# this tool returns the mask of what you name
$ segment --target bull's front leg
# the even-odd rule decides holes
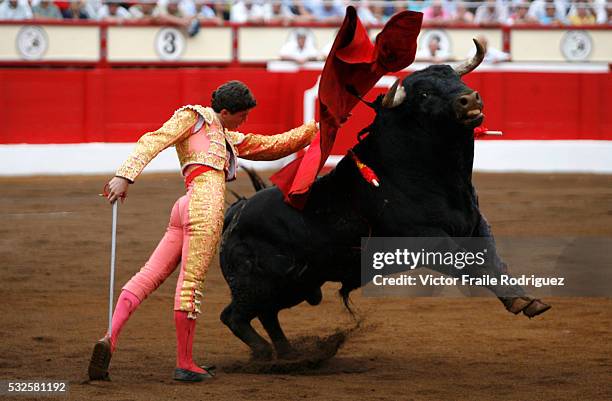
[[[527,296],[523,288],[517,285],[505,287],[503,293],[495,293],[509,312],[516,314],[523,312],[527,317],[531,318],[547,311],[551,306],[538,299]],[[480,215],[479,223],[474,236],[484,238],[491,262],[489,265],[490,270],[497,276],[502,274],[509,275],[507,266],[500,257],[497,251],[495,240],[491,231],[491,227],[483,214],[482,214],[478,208]]]

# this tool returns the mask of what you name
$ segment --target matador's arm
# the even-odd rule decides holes
[[[273,135],[244,134],[236,131],[229,131],[228,136],[235,146],[239,157],[251,160],[275,160],[289,155],[307,146],[311,142],[318,131],[317,124],[313,121],[281,134]]]
[[[127,159],[116,172],[116,176],[122,177],[127,179],[132,183],[149,162],[163,150],[173,145],[192,134],[192,129],[198,120],[198,115],[195,111],[188,109],[180,109],[158,130],[144,134],[138,141],[133,151]]]

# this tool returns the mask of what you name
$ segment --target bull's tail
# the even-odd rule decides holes
[[[243,166],[241,166],[247,173],[252,184],[256,192],[257,192],[268,187],[264,180],[258,175],[254,169],[250,169]],[[229,192],[235,197],[235,201],[231,203],[227,202],[226,203],[231,206],[238,202],[246,199],[246,197],[234,191],[235,190],[228,189]]]
[[[343,284],[341,288],[340,288],[338,292],[342,299],[344,305],[347,310],[350,314],[353,319],[357,319],[357,317],[350,305],[351,301],[350,300],[350,292],[354,289]]]

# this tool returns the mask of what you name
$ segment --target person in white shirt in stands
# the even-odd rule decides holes
[[[105,1],[104,5],[98,10],[98,14],[97,16],[99,20],[112,21],[118,21],[132,18],[132,14],[128,10],[121,6],[118,2],[110,1]]]
[[[289,61],[293,61],[299,64],[302,64],[308,61],[314,61],[319,60],[321,56],[315,45],[312,33],[305,29],[298,29],[290,33],[288,41],[284,44],[279,53],[281,60]]]
[[[243,23],[249,22],[256,23],[262,23],[268,21],[272,18],[272,9],[270,1],[258,0],[239,0],[231,6],[230,15],[230,22]]]
[[[425,46],[421,46],[417,52],[415,58],[418,61],[423,61],[435,63],[440,63],[449,60],[450,56],[446,49],[442,49],[440,44],[441,40],[439,36],[434,34],[429,37],[427,42]]]
[[[537,20],[542,24],[547,24],[555,23],[555,21],[566,24],[568,23],[567,16],[570,4],[570,2],[566,0],[535,0],[530,4],[528,16]],[[546,11],[552,7],[556,10],[554,15]]]
[[[382,22],[381,14],[375,15],[373,8],[369,4],[368,0],[360,0],[357,8],[358,16],[364,25],[374,25],[381,24]]]
[[[478,35],[477,39],[482,45],[485,51],[485,55],[483,63],[494,64],[506,61],[510,61],[511,58],[509,54],[493,47],[489,46],[487,37],[483,35]],[[469,54],[470,57],[476,53],[474,47]]]
[[[26,0],[4,0],[0,5],[0,20],[22,20],[31,19],[33,15],[32,11]]]

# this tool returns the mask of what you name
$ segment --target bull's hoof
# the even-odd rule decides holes
[[[524,307],[523,312],[527,317],[532,318],[545,312],[551,308],[551,305],[544,303],[538,299],[533,299],[531,303],[525,308]]]
[[[260,361],[269,361],[273,359],[273,352],[272,348],[268,346],[269,347],[253,348],[252,351],[251,357],[253,360]]]
[[[510,312],[516,315],[522,311],[526,308],[533,302],[533,298],[523,297],[517,297],[515,298],[511,298],[508,303],[504,302],[506,305],[506,309]]]
[[[277,350],[277,358],[283,360],[292,360],[299,359],[301,355],[300,354],[300,353],[293,348],[291,347],[281,350]]]

